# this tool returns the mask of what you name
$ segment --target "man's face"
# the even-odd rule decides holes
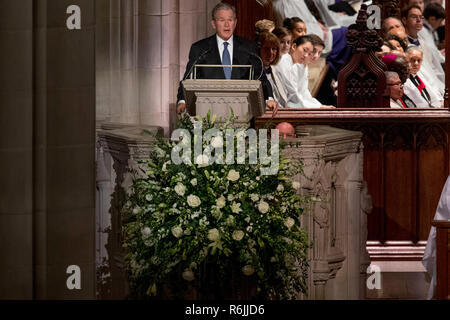
[[[234,15],[232,10],[227,10],[223,9],[216,12],[215,19],[211,21],[212,26],[215,31],[219,37],[226,41],[232,36],[236,27],[237,21],[236,17]]]
[[[396,77],[393,77],[387,81],[387,85],[389,89],[390,97],[395,100],[400,99],[403,95],[404,94],[403,85],[399,77],[398,76],[394,76]]]
[[[412,8],[408,13],[408,14],[407,18],[403,18],[403,21],[409,33],[416,33],[422,29],[423,25],[423,20],[422,11],[416,8]]]
[[[422,57],[422,53],[420,51],[416,51],[415,50],[408,52],[406,57],[409,63],[410,71],[413,74],[417,74],[419,71],[421,67],[423,59]]]
[[[385,20],[385,25],[384,23],[386,33],[391,32],[394,30],[400,29],[401,30],[405,30],[403,25],[402,24],[398,19],[390,17]]]
[[[423,13],[424,7],[424,0],[410,0],[409,3],[409,5],[416,5],[420,7]]]

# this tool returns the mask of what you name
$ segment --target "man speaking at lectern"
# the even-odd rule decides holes
[[[261,79],[264,95],[267,102],[267,107],[275,113],[277,108],[277,104],[272,98],[272,89],[268,80],[264,72],[262,72],[263,65],[257,54],[256,45],[249,41],[233,34],[236,27],[237,21],[236,12],[234,7],[228,4],[221,2],[215,6],[212,12],[212,26],[217,33],[213,36],[203,39],[193,44],[190,50],[188,62],[183,80],[189,78],[196,64],[225,65],[253,65],[255,67],[255,75],[257,78],[261,72]],[[249,80],[249,68],[236,67],[236,68],[225,67],[221,68],[197,68],[197,79],[236,79]],[[177,113],[180,114],[184,112],[186,108],[181,81],[180,84],[177,99]]]

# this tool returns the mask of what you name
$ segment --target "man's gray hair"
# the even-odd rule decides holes
[[[405,53],[407,54],[413,51],[417,51],[421,53],[423,57],[423,51],[419,46],[411,45],[413,46],[408,46],[408,47]]]
[[[236,14],[236,10],[234,6],[227,3],[221,2],[220,2],[213,8],[212,13],[212,20],[215,20],[216,12],[220,10],[232,10],[233,12],[233,13],[235,20],[237,16]]]
[[[399,76],[397,72],[389,71],[385,71],[386,80],[388,81],[394,78],[394,77],[398,77],[399,79]]]

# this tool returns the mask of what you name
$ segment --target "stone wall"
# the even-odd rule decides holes
[[[192,43],[214,33],[210,24],[210,13],[214,5],[221,1],[215,0],[96,0],[96,78],[97,120],[134,124],[163,126],[167,135],[174,122],[176,98],[179,81],[184,73],[188,58],[189,48]]]

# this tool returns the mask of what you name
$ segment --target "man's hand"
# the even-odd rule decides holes
[[[177,114],[180,115],[185,112],[186,108],[186,104],[184,103],[179,103],[177,106]]]
[[[278,109],[278,105],[276,101],[272,100],[268,100],[266,106],[268,110],[272,111],[272,117],[274,117],[277,113]]]

